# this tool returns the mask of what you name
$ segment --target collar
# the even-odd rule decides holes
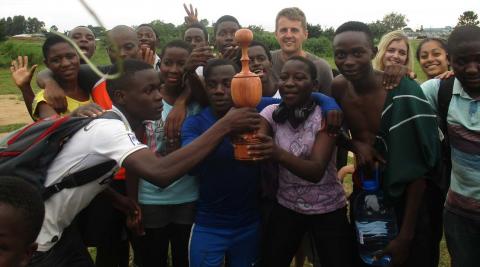
[[[155,54],[155,60],[153,65],[155,70],[158,71],[160,71],[160,66],[161,60],[159,56],[157,55],[159,54]]]
[[[455,78],[453,88],[452,94],[454,95],[458,95],[463,98],[470,100],[480,100],[480,99],[473,99],[471,96],[467,94],[463,88],[463,87],[460,82],[457,78]]]
[[[133,132],[131,127],[127,119],[121,111],[113,105],[112,104],[112,108],[111,111],[116,113],[116,114],[120,116],[121,119],[125,125],[127,130]]]

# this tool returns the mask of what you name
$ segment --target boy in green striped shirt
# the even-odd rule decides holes
[[[337,28],[333,42],[335,63],[341,74],[334,79],[332,86],[332,94],[342,108],[346,122],[352,134],[352,140],[348,140],[349,149],[357,155],[357,170],[364,171],[367,177],[377,163],[382,163],[382,188],[388,200],[395,209],[399,227],[399,233],[378,256],[389,254],[392,258],[393,266],[434,266],[433,243],[424,201],[424,192],[429,183],[427,179],[439,160],[439,141],[436,117],[417,83],[404,77],[395,89],[390,91],[385,90],[383,82],[383,72],[374,70],[371,62],[377,51],[373,44],[372,34],[366,24],[358,22],[348,22]],[[359,184],[354,175],[354,195],[358,190]]]

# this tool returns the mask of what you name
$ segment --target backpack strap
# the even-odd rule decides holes
[[[447,121],[448,110],[452,96],[455,77],[451,77],[447,79],[440,81],[440,86],[438,92],[437,98],[438,106],[438,114],[440,119],[439,124],[440,128],[447,139],[448,134]]]
[[[65,177],[59,182],[54,184],[47,187],[43,190],[42,195],[43,199],[46,200],[55,194],[65,189],[72,188],[84,185],[93,181],[109,173],[117,164],[115,160],[111,160],[91,167],[69,175]],[[121,117],[116,113],[112,111],[108,111],[96,118],[109,119],[116,119],[122,121]]]
[[[62,181],[47,187],[43,190],[42,195],[43,199],[46,200],[55,194],[65,189],[72,188],[84,185],[93,181],[104,175],[108,174],[114,167],[117,161],[111,160],[69,175],[63,178]]]
[[[455,77],[448,78],[450,79],[440,81],[440,85],[437,96],[438,110],[439,122],[439,126],[444,136],[444,138],[441,143],[441,159],[438,167],[438,171],[439,185],[444,195],[447,192],[450,184],[451,164],[451,152],[448,134],[448,126],[447,119],[449,106],[452,98]]]

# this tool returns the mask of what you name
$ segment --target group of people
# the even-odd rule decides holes
[[[37,74],[36,82],[42,89],[35,95],[30,85],[36,66],[28,67],[28,58],[20,56],[11,63],[12,76],[33,119],[51,119],[65,115],[98,117],[72,136],[48,167],[45,186],[54,185],[70,174],[113,160],[116,166],[110,172],[85,185],[61,190],[43,202],[36,189],[18,177],[1,177],[0,182],[0,266],[128,266],[131,245],[135,266],[168,266],[170,254],[173,267],[192,266],[289,266],[295,256],[297,266],[302,266],[306,250],[315,252],[311,260],[317,266],[365,266],[358,254],[353,212],[347,208],[349,199],[336,172],[347,162],[338,162],[340,151],[352,151],[355,157],[352,198],[362,190],[360,180],[380,169],[382,189],[388,202],[395,210],[399,228],[398,235],[376,256],[391,255],[393,266],[438,266],[439,246],[444,231],[453,266],[476,266],[476,256],[480,246],[480,109],[480,28],[476,26],[457,27],[447,40],[432,38],[421,40],[415,55],[429,80],[420,86],[415,80],[413,51],[406,36],[400,30],[386,34],[376,48],[370,28],[362,22],[348,21],[336,29],[332,44],[338,73],[334,73],[326,61],[303,50],[302,45],[308,36],[305,14],[297,7],[281,9],[275,20],[275,35],[281,49],[272,52],[262,43],[254,41],[248,47],[249,68],[261,78],[263,98],[256,108],[235,108],[231,96],[231,81],[240,68],[239,48],[233,34],[242,27],[236,18],[225,14],[216,21],[212,38],[218,56],[211,47],[207,29],[198,22],[196,10],[187,9],[187,26],[181,39],[168,42],[157,55],[156,49],[158,36],[150,25],[142,24],[135,29],[121,25],[109,30],[107,51],[112,65],[96,67],[84,64],[78,53],[90,59],[95,52],[95,36],[87,27],[79,26],[68,32],[80,52],[63,38],[55,35],[47,38],[42,47],[46,69]],[[248,152],[256,161],[239,161],[234,158],[232,138],[246,131],[255,131],[260,143],[248,146]],[[117,79],[99,78],[93,68],[109,74],[121,73]],[[97,247],[95,264],[87,250],[87,246]],[[108,118],[103,114],[114,112],[116,119]]]

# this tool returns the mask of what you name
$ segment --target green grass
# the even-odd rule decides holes
[[[17,129],[26,125],[25,123],[14,123],[16,124],[0,125],[0,133],[5,133],[13,131]]]

